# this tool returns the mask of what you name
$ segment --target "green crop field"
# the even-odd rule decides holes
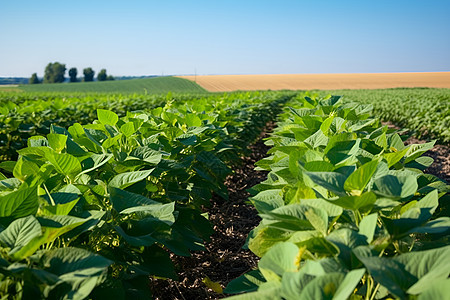
[[[415,135],[420,138],[431,139],[438,139],[441,144],[450,144],[450,89],[426,88],[395,88],[392,89],[352,90],[343,90],[317,91],[322,95],[331,94],[344,96],[344,101],[353,101],[373,105],[373,109],[374,115],[385,121],[389,121],[403,128],[414,131]]]
[[[268,124],[276,122],[274,131],[264,140],[270,148],[265,158],[256,163],[257,169],[268,172],[264,182],[242,186],[252,197],[242,196],[243,205],[253,205],[261,218],[261,223],[249,233],[246,247],[260,258],[257,268],[239,277],[245,270],[222,279],[196,278],[217,293],[237,294],[233,299],[325,299],[388,299],[439,299],[448,292],[449,246],[449,184],[424,170],[434,162],[431,157],[422,155],[436,143],[405,145],[401,135],[380,122],[380,117],[410,127],[423,135],[439,136],[445,142],[449,110],[448,89],[347,90],[331,91],[271,91],[208,93],[189,81],[167,77],[112,82],[46,84],[14,88],[22,91],[0,92],[0,296],[4,299],[104,299],[114,294],[115,299],[152,298],[153,280],[183,280],[179,258],[204,251],[216,227],[206,207],[237,200],[229,195],[226,183],[253,148]]]
[[[176,77],[157,77],[153,78],[137,79],[111,81],[93,82],[64,83],[48,84],[20,85],[18,89],[28,92],[64,92],[75,93],[79,92],[86,93],[115,93],[160,94],[165,94],[169,92],[184,93],[207,93],[204,89],[192,81]]]

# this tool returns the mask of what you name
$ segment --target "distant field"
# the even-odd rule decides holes
[[[18,89],[28,92],[72,92],[76,93],[80,92],[95,93],[127,93],[150,94],[164,94],[169,92],[182,93],[199,93],[206,92],[205,90],[194,82],[185,79],[174,77],[158,77],[154,78],[136,79],[125,80],[94,82],[63,83],[53,84],[20,85]]]
[[[215,92],[243,90],[265,90],[269,89],[274,90],[305,90],[318,89],[322,90],[341,89],[378,89],[402,87],[419,87],[450,88],[450,72],[425,72],[423,73],[382,73],[360,74],[294,74],[290,75],[286,74],[276,75],[218,75],[196,76],[181,76],[179,77],[194,81],[208,91]]]

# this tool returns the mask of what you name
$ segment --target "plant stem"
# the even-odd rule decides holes
[[[380,283],[378,283],[375,288],[374,291],[373,291],[371,296],[369,300],[373,300],[375,298],[375,294],[376,295],[378,290],[380,286]]]

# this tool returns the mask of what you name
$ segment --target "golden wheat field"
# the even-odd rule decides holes
[[[371,73],[349,74],[289,74],[267,75],[212,75],[190,76],[178,76],[194,81],[207,90],[213,92],[244,90],[281,90],[285,89],[294,90],[328,89],[374,89],[404,87],[419,87],[450,88],[450,72],[422,72],[420,73]]]

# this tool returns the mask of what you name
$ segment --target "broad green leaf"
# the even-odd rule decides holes
[[[81,172],[82,168],[80,163],[76,157],[67,153],[52,153],[46,156],[51,163],[56,169],[60,173],[68,177],[73,181],[77,175]]]
[[[371,243],[372,242],[376,227],[378,218],[378,213],[374,213],[364,217],[361,221],[359,225],[359,233],[367,237],[367,243]]]
[[[262,228],[256,231],[256,233],[252,232],[253,236],[249,240],[248,244],[248,248],[254,253],[260,257],[264,256],[270,248],[271,249],[276,243],[284,242],[290,239],[293,233],[284,231],[277,228],[265,227],[267,228]]]
[[[437,190],[434,190],[428,194],[416,203],[401,215],[399,219],[384,219],[384,222],[388,231],[392,234],[397,235],[403,235],[412,230],[418,230],[414,229],[427,222],[431,218],[439,203],[439,200]]]
[[[311,207],[305,212],[305,215],[308,220],[315,229],[324,235],[327,235],[328,227],[328,216],[325,210],[319,208]]]
[[[36,147],[45,146],[49,146],[49,142],[48,141],[45,137],[41,136],[33,136],[29,138],[28,138],[27,142],[27,146],[30,147]]]
[[[391,198],[394,200],[406,199],[414,195],[417,190],[418,186],[416,176],[408,175],[410,176],[404,176],[386,175],[375,179],[372,191],[379,195],[384,197]]]
[[[60,204],[43,206],[41,209],[41,213],[44,215],[68,215],[73,208],[77,203],[78,203],[79,199],[78,196],[76,199],[66,203]]]
[[[114,176],[108,184],[109,187],[114,187],[123,189],[124,188],[140,181],[144,180],[151,174],[154,169],[150,169],[150,170],[139,171],[129,172],[122,173],[115,176]]]
[[[338,195],[345,195],[344,184],[346,180],[345,176],[339,173],[335,172],[305,172],[306,175],[315,183],[333,192]]]
[[[121,212],[126,209],[145,205],[150,205],[161,204],[158,202],[150,199],[144,196],[119,189],[120,188],[110,187],[109,190],[110,196],[110,200],[114,208],[117,212]]]
[[[98,119],[103,125],[107,125],[114,126],[117,122],[119,119],[116,113],[113,112],[108,110],[101,109],[97,109],[97,113]]]
[[[271,248],[261,259],[258,264],[260,270],[265,279],[269,281],[277,278],[282,276],[284,272],[294,272],[298,270],[300,266],[298,261],[299,249],[295,244],[286,242],[284,243],[280,243]]]
[[[244,292],[251,292],[256,291],[261,284],[265,282],[264,278],[259,270],[253,270],[233,280],[228,284],[224,290],[224,293],[232,294]]]
[[[17,190],[4,194],[0,195],[0,217],[10,217],[18,218],[28,216],[36,213],[38,208],[39,203],[38,202],[37,185],[30,186],[26,183],[23,183]]]
[[[130,156],[138,158],[144,161],[155,165],[159,163],[161,161],[162,157],[162,153],[158,151],[154,150],[147,146],[143,146],[145,147],[138,147],[133,150],[130,154]]]
[[[134,126],[133,122],[127,122],[120,127],[120,131],[128,138],[129,137],[136,132],[135,126]]]
[[[385,153],[383,154],[383,158],[386,159],[389,168],[394,165],[402,159],[406,154],[408,150],[408,148],[406,148],[400,151],[389,153]]]
[[[333,297],[333,300],[344,300],[349,299],[351,295],[365,273],[367,271],[364,269],[355,269],[346,274],[344,279],[340,284],[338,289],[335,293]]]
[[[420,156],[427,151],[433,149],[435,142],[436,144],[436,140],[431,142],[422,144],[414,144],[409,146],[407,152],[405,156],[405,164],[414,160]]]
[[[82,161],[81,163],[83,171],[79,173],[79,175],[88,173],[94,170],[99,168],[108,162],[113,156],[112,154],[105,154],[107,153],[101,154],[96,154],[94,153],[88,158]]]
[[[48,142],[50,147],[55,151],[58,153],[62,153],[60,152],[65,148],[67,140],[67,135],[59,134],[55,133],[51,133],[47,135]]]
[[[346,196],[331,200],[326,200],[335,205],[336,205],[340,206],[344,208],[354,210],[358,210],[362,208],[369,208],[374,205],[377,199],[375,194],[371,192],[366,192],[359,196]]]
[[[447,279],[450,274],[450,261],[448,258],[450,255],[450,246],[422,251],[413,252],[400,255],[394,258],[397,261],[401,263],[405,266],[405,270],[415,276],[419,280],[406,291],[410,294],[418,294],[425,290],[435,281],[443,279]]]
[[[445,279],[441,280],[435,281],[429,285],[427,289],[422,292],[418,297],[418,300],[429,300],[440,299],[444,299],[450,295],[450,279]]]
[[[171,225],[175,222],[174,209],[175,202],[164,204],[154,204],[141,206],[131,207],[121,211],[120,214],[130,214],[134,213],[139,215],[139,218],[143,218],[146,217],[151,216],[160,221],[164,222],[169,225]]]
[[[450,218],[448,217],[441,217],[428,222],[422,226],[414,228],[408,231],[408,233],[418,233],[427,234],[442,233],[450,230]]]
[[[301,292],[301,298],[306,299],[314,299],[320,300],[331,299],[337,292],[341,285],[341,284],[345,277],[344,273],[329,273],[322,276],[319,276],[310,281]],[[348,291],[344,289],[343,294]]]
[[[61,248],[45,252],[40,261],[40,265],[47,271],[57,275],[62,282],[66,283],[66,285],[57,285],[50,288],[49,297],[60,295],[64,295],[64,298],[75,299],[83,299],[89,297],[93,289],[100,284],[106,279],[106,275],[108,268],[113,262],[101,256],[79,248],[68,247],[66,248]]]
[[[19,157],[14,167],[13,173],[14,177],[21,180],[21,181],[25,181],[27,177],[34,177],[38,176],[39,172],[39,167],[37,164],[22,157]]]
[[[327,136],[326,137],[320,128],[318,131],[306,139],[304,142],[310,145],[311,145],[312,148],[316,148],[322,146],[326,146],[328,141],[329,140]]]
[[[263,300],[268,300],[281,299],[281,284],[282,283],[270,281],[272,282],[266,282],[262,284],[256,292],[246,293],[230,297],[227,299],[234,300],[256,300],[254,299]]]
[[[378,165],[378,161],[374,160],[365,164],[360,167],[347,178],[344,184],[344,188],[352,194],[352,195],[360,196],[371,179],[376,170]]]
[[[29,216],[27,217],[19,218],[14,221],[4,230],[0,234],[0,239],[1,243],[10,248],[9,255],[11,255],[18,251],[25,246],[34,238],[42,234],[41,226],[37,220],[34,216]]]

